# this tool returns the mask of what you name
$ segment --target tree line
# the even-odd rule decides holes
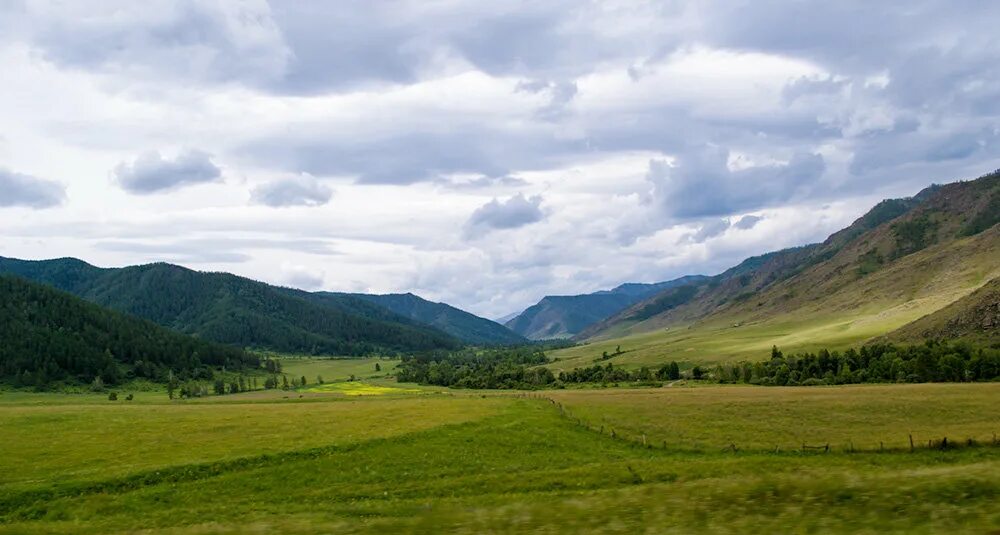
[[[756,362],[745,361],[708,369],[697,366],[682,372],[677,362],[670,362],[657,368],[628,369],[608,363],[561,372],[557,375],[540,365],[549,361],[539,348],[524,347],[490,350],[469,350],[447,353],[429,353],[404,359],[398,369],[397,380],[458,388],[503,389],[561,388],[571,384],[621,384],[657,386],[666,381],[685,379],[773,386],[802,386],[836,384],[901,382],[958,382],[1000,380],[1000,348],[978,346],[964,342],[928,341],[917,345],[872,344],[842,352],[823,350],[813,353],[805,352],[786,356],[775,346],[768,361]]]
[[[776,347],[772,348],[771,358],[763,362],[745,362],[717,366],[712,374],[714,379],[723,383],[741,383],[780,386],[901,382],[957,382],[990,381],[1000,378],[1000,348],[979,346],[965,342],[930,340],[918,345],[897,345],[890,343],[869,344],[858,349],[851,348],[843,352],[822,350],[815,353],[805,352],[786,356]]]

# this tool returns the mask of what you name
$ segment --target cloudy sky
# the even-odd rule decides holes
[[[912,195],[930,183],[972,178],[1000,166],[1000,3],[979,1],[837,2],[769,1],[360,1],[0,1],[0,255],[26,258],[77,257],[107,267],[163,260],[302,288],[375,292],[410,291],[494,318],[523,308],[544,295],[589,292],[628,281],[652,282],[692,273],[714,274],[749,255],[823,239],[884,197]]]

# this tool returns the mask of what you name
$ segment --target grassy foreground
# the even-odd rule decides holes
[[[559,401],[508,394],[461,392],[359,397],[331,394],[263,400],[242,394],[217,398],[219,403],[149,402],[132,405],[68,404],[0,395],[0,475],[0,533],[310,533],[411,532],[434,533],[534,532],[683,533],[887,533],[990,532],[1000,528],[1000,449],[988,447],[879,453],[728,452],[705,446],[738,431],[748,444],[770,445],[786,428],[839,436],[893,434],[899,418],[938,432],[985,434],[997,423],[988,409],[1000,401],[1000,385],[894,385],[800,389],[717,387],[647,391],[597,390],[535,394]],[[608,418],[621,429],[649,429],[654,422],[677,448],[645,448],[627,437],[596,433],[575,419]],[[688,430],[707,423],[706,438],[678,432],[666,423],[682,421]],[[874,417],[862,428],[856,427],[866,411]],[[560,415],[559,402],[575,416]],[[919,409],[931,400],[937,411]]]

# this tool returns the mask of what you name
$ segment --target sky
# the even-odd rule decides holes
[[[974,178],[1000,166],[1000,3],[983,1],[831,2],[710,0],[691,2],[429,0],[409,1],[117,1],[73,2],[0,0],[0,255],[36,259],[72,256],[106,267],[163,261],[311,290],[410,292],[491,318],[522,310],[545,295],[586,293],[630,282],[662,281],[688,274],[715,274],[749,256],[824,239],[884,198],[913,195],[929,184]]]

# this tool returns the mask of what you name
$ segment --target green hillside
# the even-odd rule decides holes
[[[909,341],[928,339],[968,339],[977,341],[1000,342],[1000,277],[991,280],[980,288],[970,294],[935,312],[921,318],[889,334],[888,338],[892,340]]]
[[[11,273],[70,292],[87,300],[112,309],[149,320],[180,332],[231,345],[298,353],[356,355],[374,352],[416,351],[461,346],[459,341],[445,334],[359,300],[307,299],[305,292],[283,289],[226,273],[204,273],[169,264],[153,264],[115,269],[98,268],[76,259],[33,261],[0,258],[0,273]]]
[[[203,369],[208,366],[238,369],[248,366],[257,368],[257,358],[239,349],[212,343],[177,333],[150,322],[105,309],[64,292],[15,277],[2,275],[0,279],[0,381],[19,386],[44,386],[52,382],[89,383],[99,376],[108,385],[135,378],[165,381],[170,370],[180,377],[211,377],[211,372]]]
[[[319,295],[331,295],[359,299],[376,304],[397,314],[436,328],[461,340],[466,343],[477,345],[507,345],[525,343],[526,338],[495,322],[472,314],[446,304],[432,302],[410,293],[377,295],[369,294],[332,294],[325,292],[318,292]]]
[[[591,364],[595,357],[620,345],[624,353],[611,362],[636,366],[674,360],[687,363],[720,362],[741,358],[762,359],[773,344],[789,350],[815,350],[825,347],[844,347],[883,335],[962,298],[1000,274],[1000,229],[995,225],[983,228],[995,217],[994,204],[1000,193],[1000,174],[992,173],[976,180],[932,187],[911,199],[882,202],[848,228],[834,234],[822,243],[755,257],[697,287],[671,289],[639,303],[585,332],[588,345],[556,352],[558,370]]]

